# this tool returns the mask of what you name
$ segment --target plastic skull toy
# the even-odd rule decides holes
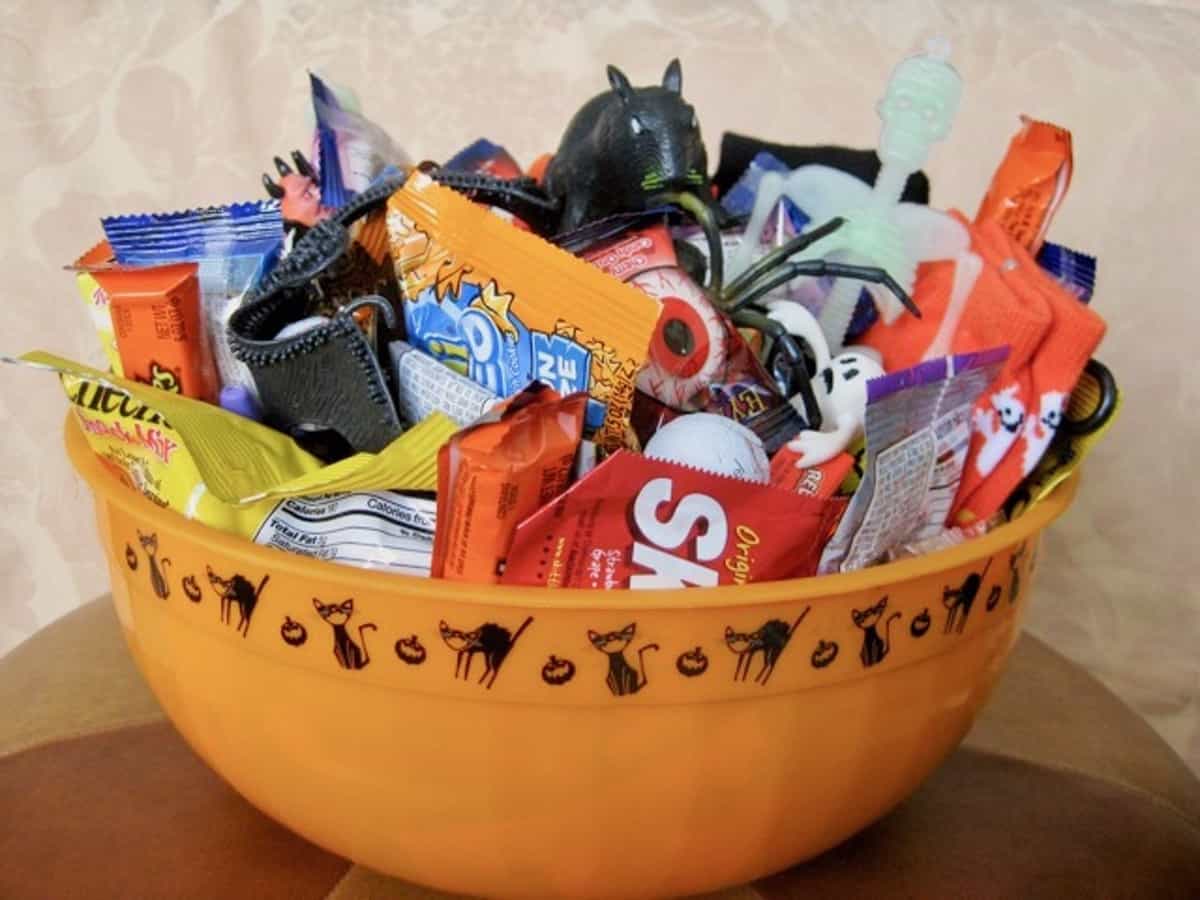
[[[948,61],[949,43],[933,38],[924,53],[899,62],[877,107],[882,123],[879,153],[882,165],[872,186],[848,174],[825,166],[810,165],[793,170],[790,174],[766,173],[761,180],[745,234],[758,235],[781,198],[787,197],[815,221],[845,218],[846,226],[806,248],[806,257],[834,258],[842,262],[883,269],[905,294],[912,291],[919,263],[950,259],[956,264],[951,296],[937,333],[926,350],[926,359],[946,354],[983,262],[971,251],[968,231],[952,216],[927,206],[901,202],[905,182],[925,163],[933,143],[947,137],[961,99],[962,81]],[[838,278],[820,311],[820,324],[829,347],[836,352],[843,345],[862,287],[848,278]],[[904,312],[896,291],[885,292],[875,283],[867,286],[885,324],[891,324]],[[730,269],[735,281],[751,266],[754,242],[743,241],[732,258]]]
[[[946,139],[956,115],[962,93],[962,79],[948,61],[950,49],[948,42],[936,38],[928,41],[925,54],[907,58],[897,65],[888,83],[885,95],[878,103],[877,110],[883,124],[878,151],[884,164],[894,163],[906,169],[905,175],[925,165],[932,143]]]

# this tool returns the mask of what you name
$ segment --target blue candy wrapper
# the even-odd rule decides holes
[[[117,262],[129,266],[155,266],[184,262],[196,262],[205,328],[222,386],[241,386],[253,393],[256,387],[248,369],[232,355],[225,333],[227,320],[240,305],[245,294],[277,260],[283,243],[283,225],[278,201],[266,200],[163,213],[134,214],[103,218],[102,225]]]
[[[483,173],[499,178],[508,179],[519,178],[522,174],[520,167],[507,151],[503,147],[485,139],[481,138],[453,156],[443,167],[446,171],[457,171]]]
[[[323,205],[338,209],[367,188],[390,165],[403,170],[410,165],[409,160],[382,128],[363,115],[349,92],[336,89],[310,71],[310,85],[316,124],[313,141],[313,156]]]
[[[172,212],[135,214],[107,217],[100,221],[118,263],[131,266],[149,266],[199,260],[215,256],[262,255],[277,247],[282,239],[282,222],[278,200],[262,200]]]
[[[1037,256],[1037,263],[1079,299],[1085,303],[1089,303],[1094,292],[1097,264],[1096,258],[1087,254],[1045,241]]]

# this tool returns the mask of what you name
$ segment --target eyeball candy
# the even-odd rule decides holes
[[[645,446],[644,455],[651,458],[682,464],[700,470],[762,484],[769,483],[770,465],[761,440],[748,428],[724,416],[707,413],[694,413],[674,419],[655,433]]]

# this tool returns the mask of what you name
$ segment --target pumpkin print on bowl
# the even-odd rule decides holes
[[[915,638],[923,637],[931,628],[932,620],[927,607],[921,613],[914,617],[910,624],[910,633]]]
[[[837,656],[839,651],[839,645],[834,641],[827,641],[821,638],[811,654],[811,664],[814,668],[821,669],[826,667],[833,663]]]
[[[709,664],[708,658],[704,653],[701,647],[697,646],[693,649],[680,654],[676,661],[677,672],[686,677],[696,677],[703,674],[707,671]]]
[[[552,686],[562,686],[571,681],[577,669],[571,660],[557,657],[552,653],[540,671],[543,682]]]
[[[182,582],[182,588],[184,593],[191,602],[196,603],[201,602],[202,596],[201,590],[194,575],[187,575]]]
[[[426,661],[427,651],[415,633],[410,636],[396,640],[394,647],[396,654],[401,661],[410,666],[419,665]]]
[[[303,645],[307,639],[307,630],[303,624],[286,615],[284,621],[280,628],[280,635],[284,642],[290,646],[297,647]]]

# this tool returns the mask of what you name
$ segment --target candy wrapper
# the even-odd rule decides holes
[[[770,484],[774,487],[808,496],[829,497],[834,496],[854,469],[855,457],[844,451],[821,465],[804,467],[800,463],[801,454],[784,445],[770,460]]]
[[[587,397],[582,392],[564,398],[543,384],[534,384],[470,427],[456,434],[440,451],[438,466],[438,508],[441,525],[436,534],[433,562],[433,575],[451,580],[485,583],[498,581],[517,524],[558,495],[568,484],[581,438]]]
[[[1022,127],[1012,140],[1005,157],[995,173],[974,222],[997,221],[1016,241],[1035,255],[1042,245],[1051,220],[1069,187],[1073,166],[1071,133],[1062,127],[1021,116]]]
[[[821,557],[820,570],[823,574],[860,569],[877,561],[897,545],[919,541],[943,531],[959,486],[971,436],[971,410],[987,386],[994,380],[1007,356],[1007,347],[977,353],[941,358],[869,381],[866,426],[867,465],[862,480],[836,532]]]
[[[988,267],[994,267],[1023,310],[1040,309],[1050,324],[1029,361],[1027,378],[1013,383],[1003,379],[990,389],[975,411],[972,444],[960,493],[955,502],[954,523],[960,525],[988,519],[1003,508],[1007,500],[1044,454],[1060,423],[1065,405],[1088,361],[1102,340],[1106,327],[1102,318],[1049,277],[1014,238],[993,222],[978,228],[976,246]],[[1014,345],[1018,339],[1010,321],[1008,328]]]
[[[311,95],[316,122],[313,140],[313,158],[319,173],[319,182],[322,204],[337,210],[364,190],[389,167],[401,169],[410,165],[409,159],[385,131],[361,113],[350,92],[337,90],[316,75],[310,72]]]
[[[520,167],[504,148],[485,139],[481,138],[462,150],[444,164],[443,168],[452,171],[474,172],[489,175],[503,179],[515,179],[523,176]]]
[[[95,279],[94,272],[97,268],[108,268],[113,258],[111,247],[105,242],[100,242],[67,268],[76,272],[77,288],[80,296],[87,309],[106,359],[112,372],[119,376],[124,374],[119,352],[117,348],[113,326],[110,302],[108,295]]]
[[[1037,254],[1036,260],[1039,266],[1054,278],[1063,287],[1083,302],[1090,302],[1095,288],[1097,261],[1095,257],[1051,242],[1044,242]]]
[[[124,481],[160,505],[224,531],[252,537],[280,499],[338,493],[393,490],[430,491],[436,486],[437,449],[458,430],[450,420],[436,414],[408,431],[378,454],[359,453],[327,467],[283,434],[215,406],[114,376],[39,351],[24,355],[20,361],[59,373],[73,411],[91,447]]]
[[[669,588],[742,584],[814,574],[822,547],[844,508],[844,501],[804,496],[709,473],[620,450],[553,502],[522,523],[513,541],[502,583],[534,586],[605,588]]]
[[[122,361],[122,371],[130,378],[159,388],[210,402],[217,402],[219,383],[202,317],[196,264],[186,263],[177,265],[93,272],[96,282],[109,298],[116,346]]]
[[[386,486],[428,491],[434,484],[436,447],[451,434],[454,425],[439,417],[419,425],[377,458],[363,454],[353,462],[326,467],[281,434],[215,407],[139,385],[44,354],[28,354],[24,360],[59,372],[76,418],[91,448],[115,477],[159,505],[215,528],[270,546],[332,562],[420,576],[429,575],[436,515],[433,501],[379,489]]]
[[[436,520],[436,504],[433,500],[390,491],[340,493],[267,501],[268,512],[251,536],[256,543],[330,562],[421,577],[430,575]]]
[[[499,395],[511,396],[535,378],[564,394],[588,392],[587,423],[601,449],[612,450],[625,444],[637,372],[643,362],[659,311],[657,302],[535,236],[517,229],[422,174],[416,174],[389,199],[387,220],[396,275],[400,282],[409,342]]]
[[[185,262],[196,262],[207,344],[214,360],[221,386],[238,385],[253,391],[254,383],[249,371],[232,355],[225,332],[230,317],[241,304],[247,292],[276,261],[283,242],[283,226],[278,202],[260,201],[194,209],[180,212],[126,215],[102,218],[102,225],[114,259],[102,263],[92,251],[93,265],[97,270],[112,268],[114,263],[124,267],[143,267]]]
[[[500,400],[498,396],[481,385],[445,366],[403,341],[395,341],[388,344],[397,396],[397,408],[403,418],[410,423],[418,422],[435,412],[440,412],[460,426],[465,426],[475,421]]]

